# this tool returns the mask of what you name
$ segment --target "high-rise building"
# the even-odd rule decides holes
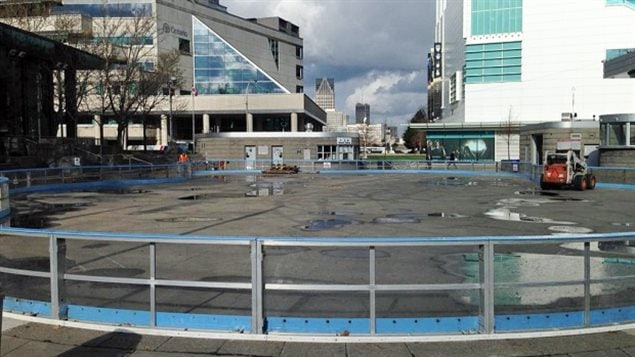
[[[428,129],[428,140],[441,141],[456,127],[451,135],[457,142],[450,145],[463,150],[467,144],[475,158],[494,160],[520,157],[518,134],[509,135],[510,126],[551,121],[589,119],[602,114],[635,112],[635,86],[627,79],[603,78],[602,63],[625,51],[634,51],[635,45],[635,2],[631,0],[566,1],[532,0],[512,0],[506,1],[472,0],[453,1],[437,0],[434,42],[428,57],[428,114],[434,123],[418,125]],[[511,158],[507,148],[511,139]]]
[[[334,78],[322,78],[320,79],[316,79],[315,84],[315,101],[322,109],[327,110],[335,110],[335,93]]]
[[[364,118],[366,118],[365,124],[370,124],[370,105],[365,103],[357,103],[355,108],[355,112],[356,124],[363,124],[364,122]]]

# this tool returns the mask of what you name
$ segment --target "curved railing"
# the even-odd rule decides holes
[[[88,232],[0,228],[0,274],[5,297],[4,310],[58,320],[71,320],[128,326],[260,334],[284,333],[353,336],[365,335],[494,334],[521,331],[573,329],[635,322],[635,232],[556,236],[385,238],[336,238],[224,237]],[[138,171],[127,178],[138,183],[166,179],[165,171],[136,167]],[[191,173],[186,167],[168,169],[168,179],[182,179]],[[27,188],[21,175],[15,189]],[[14,183],[11,172],[4,183]]]
[[[289,238],[223,237],[118,234],[48,231],[1,228],[0,245],[4,259],[0,272],[5,276],[3,286],[6,296],[4,309],[48,318],[156,328],[246,332],[254,334],[277,333],[317,333],[345,335],[392,334],[491,334],[517,331],[580,328],[635,321],[635,257],[627,243],[635,239],[635,232],[606,234],[558,236],[399,238]],[[26,252],[16,248],[29,246]]]

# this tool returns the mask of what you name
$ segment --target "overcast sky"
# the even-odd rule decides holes
[[[435,0],[221,0],[221,4],[227,6],[229,12],[242,17],[258,17],[279,16],[299,26],[304,43],[304,78],[305,92],[313,98],[315,78],[327,77],[335,79],[336,109],[350,115],[349,122],[354,122],[354,104],[362,101],[371,105],[371,123],[386,123],[396,125],[406,122],[426,101],[426,66],[427,54],[433,42]]]

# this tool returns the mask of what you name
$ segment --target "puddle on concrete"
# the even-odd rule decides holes
[[[475,186],[479,184],[475,181],[470,181],[470,179],[466,177],[448,177],[426,182],[430,185],[437,186]]]
[[[213,222],[222,221],[222,218],[212,217],[170,217],[172,218],[168,218],[156,219],[156,221],[161,222],[176,223],[180,223],[184,222],[188,223],[192,222],[196,223],[197,222]]]
[[[547,196],[552,197],[559,196],[559,193],[548,191],[544,191],[537,189],[529,189],[531,190],[518,191],[514,192],[514,194],[519,195],[540,196]]]
[[[551,226],[547,228],[550,229],[548,230],[555,232],[554,235],[558,235],[558,234],[562,235],[571,234],[581,234],[592,233],[593,231],[592,229],[584,227],[568,226]]]
[[[428,217],[445,218],[466,218],[467,216],[456,213],[436,212],[434,213],[430,213],[429,212]]]
[[[519,213],[513,212],[508,208],[498,208],[485,212],[485,215],[491,218],[496,220],[518,222],[541,223],[555,224],[564,225],[572,225],[576,222],[561,221],[557,221],[547,218],[527,216],[526,214]]]
[[[276,196],[280,196],[285,194],[284,183],[278,182],[257,182],[250,185],[251,190],[245,193],[245,197],[257,197]]]
[[[179,197],[179,200],[204,200],[208,199],[229,198],[240,198],[244,197],[244,195],[240,193],[225,192],[222,192],[218,193],[211,193],[199,194],[187,196]]]
[[[358,259],[369,259],[369,249],[330,249],[321,251],[321,254],[331,257],[339,258]],[[391,256],[388,252],[380,250],[376,250],[375,254],[376,258],[386,258]]]
[[[142,189],[124,188],[120,189],[109,189],[97,190],[96,192],[103,194],[125,195],[142,194],[149,193],[152,191]],[[95,192],[93,191],[83,191],[86,192]]]
[[[350,220],[340,219],[319,219],[310,221],[308,225],[302,226],[301,229],[307,231],[319,231],[333,229],[337,229],[349,225],[354,224],[354,221]]]
[[[325,216],[351,216],[359,214],[357,212],[343,211],[321,211],[319,212],[311,212],[311,214]],[[360,213],[361,216],[364,213]]]
[[[631,227],[633,225],[629,222],[623,222],[625,223],[617,222],[613,222],[615,223],[610,224],[614,226]]]
[[[393,224],[414,223],[420,223],[421,219],[413,217],[392,217],[386,216],[388,217],[380,217],[373,219],[372,223],[379,224]]]

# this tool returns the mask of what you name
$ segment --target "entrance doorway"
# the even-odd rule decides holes
[[[256,147],[254,146],[245,146],[245,168],[248,169],[253,169],[255,168],[256,160]]]
[[[283,146],[272,146],[272,165],[282,165],[283,163]]]

